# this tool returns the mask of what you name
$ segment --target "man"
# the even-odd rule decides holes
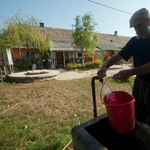
[[[148,29],[150,18],[149,13],[147,9],[143,8],[134,13],[130,20],[130,28],[134,26],[135,32],[136,30],[137,35],[129,40],[129,41],[125,46],[119,53],[112,56],[100,69],[97,73],[98,77],[102,78],[106,76],[106,72],[109,67],[115,64],[122,59],[128,61],[128,59],[132,56],[133,56],[134,64],[134,68],[126,70],[119,71],[118,73],[113,76],[113,79],[125,81],[126,80],[132,75],[136,75],[136,76],[133,89],[133,95],[135,99],[135,117],[138,121],[146,123],[150,126],[150,36],[149,27]]]

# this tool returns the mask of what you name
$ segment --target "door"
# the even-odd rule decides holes
[[[57,66],[58,67],[64,67],[64,61],[63,56],[63,52],[56,52]]]

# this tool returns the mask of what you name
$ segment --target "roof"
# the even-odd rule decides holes
[[[100,39],[99,44],[102,45],[113,45],[119,48],[123,48],[126,44],[131,38],[131,37],[122,36],[118,35],[108,34],[104,34],[98,33],[99,41]]]
[[[74,51],[75,50],[71,45],[72,42],[68,41],[70,42],[62,41],[52,41],[53,48],[52,46],[51,50],[54,51]],[[95,51],[100,51],[102,50],[98,47],[97,46]],[[79,51],[80,51],[80,50],[79,49]]]
[[[113,45],[100,45],[96,46],[103,50],[121,50],[121,49]]]
[[[51,40],[54,41],[59,41],[72,42],[72,30],[64,29],[54,28],[48,27],[44,27],[45,29],[51,32],[51,38],[52,36]]]
[[[131,37],[116,35],[118,34],[111,34],[95,33],[98,35],[99,39],[99,44],[102,45],[112,45],[117,47],[120,48],[124,47],[126,44],[131,38]],[[61,41],[70,42],[74,41],[72,39],[72,32],[74,32],[74,30],[63,29],[55,28],[47,27],[43,27],[47,30],[50,31],[52,36],[51,40],[54,41]]]
[[[52,43],[52,47],[53,46],[51,50],[56,51],[74,51],[73,47],[71,47],[71,43],[73,42],[58,41],[53,41]]]

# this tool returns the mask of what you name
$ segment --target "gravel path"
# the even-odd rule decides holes
[[[60,80],[67,80],[78,79],[88,77],[92,77],[97,75],[97,73],[98,69],[91,69],[93,70],[83,71],[77,71],[79,70],[71,71],[64,71],[64,72],[60,70],[61,73],[59,74],[55,77],[53,77],[53,79]],[[114,65],[108,69],[106,75],[107,73],[108,78],[110,76],[112,76],[121,70],[129,69],[133,68],[132,64],[123,64],[121,69],[121,65]]]

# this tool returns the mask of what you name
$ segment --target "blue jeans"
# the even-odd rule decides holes
[[[134,99],[135,97],[135,105],[134,103],[135,109],[135,119],[139,121],[139,122],[143,122],[149,125],[150,125],[150,85],[146,84],[142,82],[137,78],[136,77],[133,88],[133,94],[132,92]]]

